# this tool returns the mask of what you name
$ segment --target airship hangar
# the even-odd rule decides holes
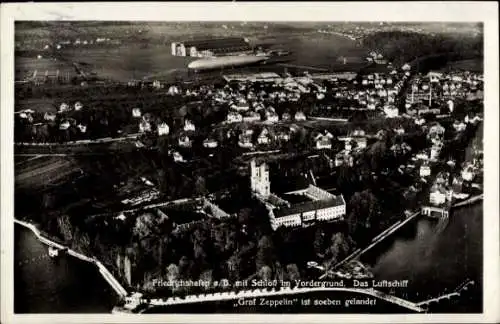
[[[233,54],[249,54],[253,52],[253,50],[247,39],[238,37],[229,37],[225,38],[202,39],[194,40],[190,40],[182,42],[175,42],[171,43],[171,52],[173,56],[183,56],[196,57],[200,58],[205,57],[221,56]]]

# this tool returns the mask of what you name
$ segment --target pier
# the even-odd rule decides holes
[[[102,263],[94,258],[90,258],[67,247],[61,244],[55,242],[43,236],[39,230],[32,224],[22,221],[15,219],[14,218],[14,222],[32,231],[39,241],[48,246],[60,250],[65,250],[68,254],[81,260],[95,264],[102,276],[106,280],[119,296],[125,297],[129,294],[125,289],[116,279]]]
[[[236,291],[199,295],[188,295],[183,298],[177,297],[173,297],[165,299],[157,299],[143,300],[142,302],[152,306],[164,306],[205,302],[237,299],[242,298],[265,297],[278,296],[290,294],[293,295],[302,293],[321,292],[353,292],[377,298],[400,306],[415,312],[425,312],[425,308],[420,306],[415,303],[393,296],[371,288],[370,289],[362,288],[338,288],[316,287],[312,288],[286,287],[278,290],[274,289],[270,290],[262,289],[234,292]],[[135,301],[134,304],[140,304],[140,301]]]
[[[417,303],[415,304],[421,307],[425,307],[433,303],[438,303],[443,300],[449,300],[454,297],[459,297],[461,293],[463,290],[467,290],[469,286],[474,284],[474,282],[470,280],[468,280],[460,285],[454,292],[433,298]]]
[[[355,250],[352,254],[348,256],[343,260],[336,264],[318,279],[323,279],[330,275],[336,269],[350,261],[358,257],[392,234],[406,224],[414,219],[421,214],[418,211],[407,217],[405,220],[397,222],[387,229],[372,239],[371,243],[363,249],[359,249]]]
[[[439,218],[448,218],[449,216],[449,210],[450,209],[446,208],[431,206],[423,206],[421,210],[422,214],[423,215],[431,217],[433,217],[434,214],[432,213],[437,213],[439,216]]]
[[[475,196],[468,199],[462,202],[454,204],[452,207],[453,208],[460,207],[472,204],[478,201],[483,199],[484,194],[480,194],[480,195]]]

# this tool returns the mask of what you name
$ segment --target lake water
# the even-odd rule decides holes
[[[377,279],[397,280],[404,279],[409,280],[408,288],[395,289],[390,292],[399,296],[416,302],[439,296],[453,291],[461,284],[468,280],[476,282],[469,291],[466,310],[480,312],[482,307],[483,213],[482,202],[473,205],[454,210],[450,216],[449,222],[444,229],[438,221],[423,217],[407,227],[400,230],[394,238],[390,238],[362,257],[362,261],[370,264]]]
[[[116,294],[102,277],[95,266],[70,256],[62,256],[56,259],[51,259],[48,255],[47,247],[40,242],[30,230],[16,224],[15,229],[14,278],[14,313],[107,313],[111,311],[116,301]]]

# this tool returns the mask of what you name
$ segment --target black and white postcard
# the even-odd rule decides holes
[[[126,3],[2,5],[2,310],[6,322],[131,321],[331,321],[340,316],[343,322],[426,321],[498,321],[498,294],[498,6],[494,3],[185,3]]]

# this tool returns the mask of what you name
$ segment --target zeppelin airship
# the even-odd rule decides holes
[[[250,65],[255,64],[266,61],[269,57],[268,56],[252,55],[241,55],[239,56],[228,56],[208,58],[197,60],[192,62],[188,64],[188,69],[193,70],[199,71],[204,70],[219,69],[229,67],[238,67]]]

